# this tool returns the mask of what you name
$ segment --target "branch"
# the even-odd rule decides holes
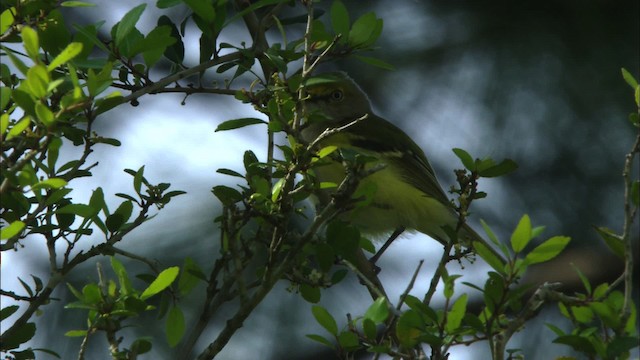
[[[164,78],[152,84],[134,92],[127,96],[123,97],[122,101],[123,103],[132,101],[144,95],[156,93],[171,83],[175,82],[214,66],[242,58],[243,54],[239,52],[235,52],[223,56],[217,57],[207,61]]]
[[[622,236],[622,240],[624,248],[625,261],[624,278],[624,302],[621,311],[621,326],[624,327],[631,314],[631,307],[633,284],[633,255],[632,240],[630,236],[631,227],[633,223],[638,207],[636,206],[632,207],[631,202],[631,194],[632,184],[631,175],[633,160],[636,154],[640,152],[640,134],[638,134],[630,152],[626,155],[622,174],[624,183],[624,219]]]

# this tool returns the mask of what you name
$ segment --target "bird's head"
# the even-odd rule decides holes
[[[348,123],[357,119],[371,112],[371,106],[368,97],[350,77],[343,72],[331,72],[317,75],[308,79],[305,86],[305,90],[309,97],[306,101],[307,110],[310,114],[317,113],[321,114],[325,119],[328,125],[334,126]]]

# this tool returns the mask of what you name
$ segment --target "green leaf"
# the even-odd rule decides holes
[[[129,34],[135,27],[135,26],[146,7],[147,4],[143,3],[135,7],[126,14],[124,16],[117,26],[115,41],[116,45],[120,46],[122,42]]]
[[[331,145],[329,146],[324,147],[317,152],[316,156],[320,159],[321,159],[327,156],[339,148],[336,146]]]
[[[413,310],[408,310],[401,314],[396,325],[396,334],[399,341],[402,345],[408,348],[411,348],[418,344],[419,340],[418,339],[423,332],[424,323],[417,312]]]
[[[121,291],[124,295],[129,295],[135,293],[135,291],[132,284],[126,269],[122,263],[114,256],[110,256],[110,263],[112,268],[118,279],[119,284]]]
[[[85,337],[87,334],[87,330],[69,330],[71,331],[67,331],[64,335],[67,337]]]
[[[7,226],[2,228],[0,232],[0,239],[3,240],[9,239],[19,234],[24,228],[26,224],[24,222],[15,220],[11,224]]]
[[[93,7],[97,6],[96,4],[80,1],[65,1],[61,3],[61,6],[66,7]]]
[[[525,262],[530,265],[543,262],[550,260],[558,255],[566,246],[569,242],[571,238],[564,236],[554,236],[541,244],[532,250],[525,258]]]
[[[12,337],[8,338],[3,337],[2,350],[4,351],[17,348],[22,344],[30,340],[34,337],[36,331],[36,327],[35,323],[29,322],[19,327],[14,333]]]
[[[20,135],[23,131],[27,129],[31,122],[31,118],[30,117],[26,117],[22,119],[12,127],[9,131],[7,135],[6,140],[9,140],[16,136]]]
[[[229,206],[238,202],[242,200],[242,194],[237,190],[233,188],[224,185],[215,186],[212,190],[214,194],[220,201],[224,206]]]
[[[179,272],[179,267],[175,266],[166,269],[162,271],[154,281],[144,291],[140,296],[141,299],[144,300],[151,297],[169,287],[176,278]]]
[[[330,10],[330,15],[332,27],[336,35],[341,35],[344,40],[348,37],[350,25],[350,20],[348,11],[344,4],[339,0],[335,0],[332,4]]]
[[[585,289],[587,294],[590,295],[592,294],[592,288],[590,283],[589,280],[575,264],[571,263],[570,264],[574,269],[578,275]]]
[[[313,334],[307,334],[306,337],[310,339],[320,343],[329,347],[333,349],[335,349],[335,346],[327,339],[319,335]]]
[[[24,47],[28,55],[34,62],[39,63],[39,41],[37,32],[32,28],[28,26],[24,26],[21,31],[21,34]]]
[[[311,303],[317,303],[320,301],[321,297],[321,293],[320,288],[316,287],[307,284],[303,284],[301,285],[300,286],[300,292],[303,298],[307,301]]]
[[[502,260],[495,255],[493,251],[492,251],[484,244],[475,240],[472,244],[473,248],[480,257],[496,271],[502,274],[505,272],[504,268],[504,264]]]
[[[51,178],[49,179],[43,180],[35,184],[30,188],[33,190],[42,188],[49,189],[56,189],[61,188],[67,185],[67,181],[63,179],[59,178]]]
[[[133,209],[133,205],[131,201],[124,201],[116,210],[114,213],[107,217],[105,224],[110,232],[115,232],[121,230],[122,226],[130,219]]]
[[[381,33],[383,24],[382,20],[377,18],[374,12],[368,12],[357,19],[354,23],[350,31],[348,40],[349,44],[355,48],[361,48],[369,46],[375,42]]]
[[[521,217],[519,222],[511,236],[511,244],[512,248],[516,253],[520,253],[524,249],[531,239],[531,235],[532,231],[531,222],[529,216],[526,214]]]
[[[446,330],[451,333],[459,328],[465,315],[468,298],[468,295],[465,293],[460,296],[454,303],[450,311],[448,312],[447,317]]]
[[[187,256],[184,261],[183,268],[178,281],[178,289],[181,295],[186,295],[197,285],[200,280],[207,281],[206,276],[198,265],[194,260]]]
[[[210,1],[194,0],[184,0],[182,1],[188,5],[196,15],[204,20],[208,23],[212,23],[215,19],[216,15],[216,12]]]
[[[359,341],[358,336],[354,332],[348,331],[342,331],[338,336],[338,342],[343,349],[347,351],[352,351],[358,348],[359,346]]]
[[[47,106],[40,102],[36,102],[35,104],[35,108],[36,114],[38,118],[44,125],[48,127],[54,124],[55,122],[55,117],[53,113]]]
[[[146,353],[150,351],[152,347],[152,342],[151,342],[149,337],[145,337],[137,339],[132,343],[131,347],[131,351],[136,353],[137,355]]]
[[[337,337],[338,331],[337,324],[335,320],[329,312],[324,308],[315,304],[312,308],[312,312],[317,322],[331,334]]]
[[[395,70],[395,67],[393,65],[382,60],[377,58],[359,55],[353,55],[353,57],[367,64],[383,69],[391,71]]]
[[[84,218],[90,218],[94,216],[98,213],[100,209],[94,208],[88,205],[82,204],[70,204],[61,208],[56,211],[57,214],[74,214],[80,216]]]
[[[594,227],[594,228],[603,240],[609,249],[617,256],[622,259],[626,258],[625,257],[625,247],[623,243],[621,238],[612,230],[605,227]]]
[[[11,88],[2,86],[4,87],[0,87],[0,111],[4,111],[7,106],[8,105],[11,98],[11,92],[12,92]],[[3,124],[2,128],[1,133],[4,133],[5,130],[8,125],[8,120],[6,125]],[[9,119],[8,114],[4,113],[3,115],[7,115],[7,120]]]
[[[283,186],[285,184],[285,180],[284,178],[280,178],[273,186],[271,192],[271,199],[273,202],[277,201]]]
[[[38,98],[42,98],[46,96],[48,87],[50,80],[50,76],[46,69],[44,65],[39,64],[30,68],[27,72],[27,77],[24,83],[28,89],[29,93],[34,97]]]
[[[387,302],[385,297],[378,297],[374,302],[367,310],[364,315],[364,318],[372,321],[376,324],[380,324],[387,320],[389,315],[389,311]]]
[[[175,347],[179,343],[183,336],[185,331],[185,321],[183,313],[178,306],[172,306],[169,311],[167,315],[166,324],[166,333],[167,341],[170,347]]]
[[[258,124],[267,124],[267,122],[261,119],[253,118],[240,118],[238,119],[228,120],[218,125],[214,132],[230,130],[240,128],[251,125]]]
[[[470,171],[475,171],[475,162],[474,160],[469,153],[464,150],[460,148],[456,148],[452,149],[455,155],[459,158],[466,169]]]
[[[638,83],[634,77],[629,71],[624,68],[621,69],[622,75],[622,76],[625,81],[631,88],[635,90],[638,86]]]
[[[518,166],[516,162],[510,159],[506,159],[498,164],[484,169],[477,174],[482,177],[486,177],[488,178],[502,176],[517,170]]]
[[[372,320],[368,318],[364,318],[362,322],[363,334],[364,332],[365,337],[371,341],[375,340],[377,336],[377,330],[376,325]]]
[[[215,171],[218,172],[218,173],[231,176],[242,178],[244,179],[244,175],[241,174],[233,170],[224,168],[221,168]]]
[[[568,345],[576,351],[584,353],[588,355],[596,355],[596,350],[593,345],[588,338],[577,335],[564,335],[560,336],[553,341],[553,343]]]
[[[14,21],[14,14],[16,14],[16,10],[15,7],[9,7],[11,8],[6,8],[0,15],[0,34],[3,34],[13,25]]]
[[[156,4],[156,8],[157,7],[162,9],[172,7],[182,3],[184,2],[181,0],[157,0]]]
[[[639,206],[640,204],[640,180],[636,180],[631,184],[630,198],[632,202],[635,206]]]
[[[81,53],[83,48],[83,44],[79,42],[73,42],[65,46],[67,47],[61,51],[47,67],[47,70],[50,71],[66,63]]]
[[[19,308],[19,306],[17,305],[12,305],[4,308],[3,307],[1,311],[0,309],[0,321],[2,321],[4,320],[16,312]]]

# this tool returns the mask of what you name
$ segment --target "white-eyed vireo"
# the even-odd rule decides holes
[[[311,143],[327,129],[345,128],[321,140],[318,147],[335,146],[342,149],[350,149],[377,159],[368,166],[384,164],[382,169],[362,179],[358,186],[368,186],[375,183],[376,190],[369,205],[357,208],[346,215],[346,219],[366,234],[375,235],[389,234],[394,230],[404,228],[421,232],[444,244],[449,242],[449,237],[443,227],[447,226],[454,230],[457,226],[459,217],[436,178],[434,171],[423,151],[404,131],[373,113],[367,96],[352,79],[342,72],[332,72],[314,76],[307,81],[306,90],[308,97],[305,103],[309,114],[321,113],[320,120],[311,121],[303,128],[302,137]],[[319,181],[339,184],[345,178],[345,167],[337,161],[314,169]],[[467,246],[477,241],[492,249],[478,234],[465,223],[459,228],[458,241]],[[361,121],[353,122],[365,116]]]

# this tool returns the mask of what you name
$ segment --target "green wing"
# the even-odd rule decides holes
[[[384,119],[369,113],[369,117],[347,128],[343,131],[349,135],[350,142],[353,146],[365,150],[381,153],[394,166],[401,170],[405,181],[419,190],[445,204],[450,204],[448,199],[438,182],[433,169],[421,148],[402,130]]]

